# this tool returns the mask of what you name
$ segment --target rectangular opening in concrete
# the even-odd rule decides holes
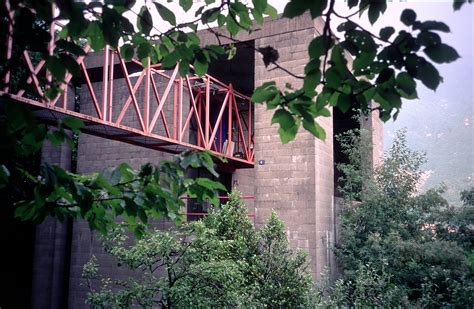
[[[212,61],[207,73],[226,84],[231,84],[234,90],[246,96],[251,96],[254,88],[255,78],[255,40],[251,40],[235,44],[236,54],[232,59],[228,59],[227,55],[220,56],[218,59]],[[224,115],[219,132],[214,139],[217,148],[222,149],[228,149],[235,157],[244,156],[243,150],[239,148],[239,139],[241,138],[237,133],[237,123],[233,120],[231,129],[227,120],[228,106],[222,115]],[[225,164],[218,164],[217,169],[220,176],[216,178],[204,170],[195,171],[192,177],[204,177],[221,182],[227,189],[229,193],[232,188],[233,173],[234,169]],[[236,103],[243,122],[241,125],[244,131],[245,137],[249,132],[245,130],[250,126],[245,122],[251,119],[250,127],[254,128],[254,109],[252,104],[250,110],[247,103],[236,95]],[[195,214],[206,214],[209,207],[209,203],[197,203],[196,200],[190,199],[187,203],[187,220],[196,220],[203,217]],[[216,93],[210,103],[210,122],[211,126],[215,123],[219,115],[224,100]],[[195,122],[191,122],[191,134],[190,139],[193,140],[197,138],[198,134]],[[228,140],[228,136],[229,128],[233,132],[231,141]],[[225,196],[227,192],[218,192],[218,195]],[[245,141],[253,143],[253,135],[250,140]],[[221,204],[227,201],[222,199]],[[200,120],[204,123],[204,118]],[[231,48],[229,45],[225,48]]]
[[[209,67],[208,74],[227,84],[233,84],[234,89],[250,97],[254,89],[255,63],[255,44],[254,40],[237,43],[234,45],[236,52],[235,56],[230,61],[226,55],[220,56],[219,59],[212,61]]]
[[[340,142],[338,141],[337,136],[346,132],[350,130],[358,129],[360,128],[359,113],[358,109],[353,109],[346,112],[345,113],[337,108],[333,108],[333,145],[334,167],[334,192],[335,196],[339,197],[343,196],[338,188],[340,184],[339,180],[344,174],[337,168],[338,164],[345,163],[345,164],[349,163],[349,158],[347,154],[343,152],[342,146]]]

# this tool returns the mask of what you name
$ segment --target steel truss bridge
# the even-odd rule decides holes
[[[81,69],[82,77],[79,81],[79,88],[71,88],[73,77],[69,72],[60,86],[61,94],[53,99],[47,99],[44,94],[53,77],[45,65],[45,59],[35,60],[32,54],[25,50],[21,56],[28,75],[27,82],[18,89],[9,88],[10,72],[5,75],[5,88],[0,91],[0,95],[10,97],[19,103],[31,106],[36,116],[45,122],[52,123],[70,116],[83,120],[85,127],[81,130],[85,133],[169,153],[179,153],[190,149],[207,150],[218,156],[227,158],[229,168],[244,168],[253,167],[254,161],[253,121],[252,106],[250,98],[234,90],[231,84],[226,84],[207,74],[201,77],[191,74],[182,78],[178,72],[178,66],[170,70],[164,70],[160,64],[149,64],[145,66],[136,59],[125,61],[119,51],[107,47],[102,53],[90,53],[90,47],[85,45],[84,50],[87,55],[75,58]],[[55,33],[59,25],[51,26],[52,40],[49,45],[51,53],[54,49],[56,40]],[[6,55],[9,60],[12,56],[12,35],[7,38]],[[78,89],[80,96],[80,104],[74,104]]]

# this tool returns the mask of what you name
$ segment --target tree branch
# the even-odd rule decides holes
[[[264,55],[262,51],[257,48],[249,43],[245,41],[241,41],[230,36],[220,33],[214,29],[208,26],[207,30],[215,36],[220,38],[224,38],[229,40],[233,42],[234,43],[240,43],[250,48],[262,55]],[[277,62],[275,61],[271,61],[270,63],[276,66],[275,67],[275,68],[270,69],[269,71],[277,69],[277,68],[283,71],[293,77],[299,79],[304,79],[304,76],[300,76],[296,74],[285,68]],[[219,45],[220,43],[220,39],[218,39]]]

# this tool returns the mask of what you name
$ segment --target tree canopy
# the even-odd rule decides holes
[[[474,270],[472,262],[473,250],[472,207],[469,203],[470,191],[461,192],[465,202],[464,207],[451,207],[443,197],[441,189],[432,189],[422,193],[418,191],[418,183],[422,175],[421,166],[425,160],[424,154],[407,148],[405,132],[399,132],[393,145],[387,153],[382,164],[372,174],[367,171],[358,158],[370,145],[364,132],[357,134],[350,132],[341,138],[352,162],[339,165],[344,174],[341,183],[345,200],[340,220],[341,227],[340,242],[336,245],[335,252],[342,271],[342,275],[338,293],[343,290],[347,293],[338,305],[373,306],[405,306],[465,307],[472,303],[473,280]]]
[[[117,259],[119,267],[125,267],[133,272],[125,278],[100,276],[100,263],[94,257],[85,265],[83,275],[89,288],[88,303],[94,307],[112,306],[119,308],[130,308],[138,305],[143,308],[150,308],[158,305],[164,308],[215,307],[233,307],[246,308],[250,307],[289,308],[305,306],[312,286],[311,276],[307,271],[307,255],[301,251],[292,251],[286,236],[283,224],[274,212],[261,229],[256,229],[246,215],[248,211],[240,198],[240,193],[234,191],[230,195],[229,201],[220,208],[213,208],[207,217],[200,221],[189,223],[180,229],[168,232],[157,230],[149,233],[141,240],[130,243],[123,231],[117,230],[102,237],[105,250]]]

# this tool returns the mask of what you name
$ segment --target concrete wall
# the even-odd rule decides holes
[[[32,308],[63,308],[67,303],[67,294],[68,286],[64,284],[67,280],[69,268],[69,240],[72,221],[59,222],[57,219],[49,218],[45,222],[36,227],[35,234],[32,287]],[[45,141],[42,149],[41,162],[59,166],[66,170],[71,170],[71,149],[66,142],[60,146],[54,146],[49,142]],[[74,107],[74,96],[68,96],[68,104],[69,108]],[[67,89],[72,93],[73,89]]]
[[[285,223],[287,234],[293,247],[303,249],[309,253],[311,260],[310,267],[315,280],[326,266],[334,269],[335,262],[330,248],[334,243],[334,195],[332,118],[320,119],[319,123],[326,129],[327,137],[325,141],[318,140],[301,128],[295,141],[282,145],[277,131],[278,125],[270,125],[274,111],[268,111],[264,105],[255,105],[255,158],[256,164],[254,170],[236,170],[234,178],[242,192],[254,195],[255,221],[257,225],[263,224],[274,209]],[[255,48],[270,46],[278,50],[279,56],[278,63],[296,75],[304,75],[304,67],[308,60],[307,47],[310,41],[322,31],[323,24],[321,20],[313,21],[308,14],[299,18],[291,19],[266,20],[259,30],[250,34],[240,33],[237,37],[241,41],[255,40]],[[290,76],[281,70],[270,70],[266,68],[260,54],[256,52],[255,61],[255,87],[273,79],[281,89],[288,82],[297,87],[301,86],[301,80]],[[204,31],[200,36],[204,43],[217,43],[214,37]],[[265,162],[262,166],[256,162],[261,160]],[[229,42],[220,40],[224,44]]]
[[[314,278],[318,277],[324,266],[330,266],[331,254],[328,250],[326,237],[329,235],[331,241],[334,226],[332,212],[333,205],[332,122],[330,118],[318,120],[328,134],[325,141],[318,140],[301,128],[295,141],[282,145],[277,131],[278,125],[270,125],[274,111],[267,111],[264,105],[255,105],[255,137],[256,161],[264,159],[265,165],[255,165],[256,207],[256,221],[258,225],[265,222],[273,208],[285,223],[287,233],[293,247],[304,249],[309,253],[311,270]],[[271,27],[280,31],[256,40],[256,47],[272,46],[278,50],[280,57],[278,63],[297,75],[304,75],[304,65],[308,62],[307,49],[308,44],[317,34],[316,25],[307,15],[295,20],[295,30],[288,27],[289,20],[282,19],[271,22]],[[280,70],[268,72],[260,56],[256,59],[256,86],[271,80],[276,80],[278,86],[282,89],[287,81],[297,87],[301,86],[301,81]]]

